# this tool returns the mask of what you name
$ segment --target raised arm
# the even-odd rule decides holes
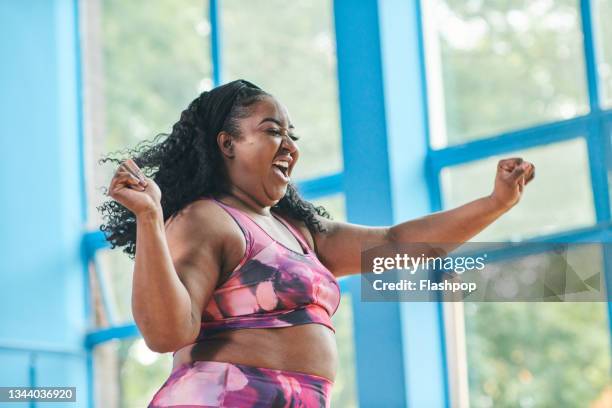
[[[137,228],[136,253],[132,289],[132,308],[134,319],[148,347],[157,352],[169,352],[194,342],[200,330],[201,313],[217,282],[220,272],[219,258],[221,242],[218,223],[207,222],[208,213],[196,205],[188,207],[165,227],[159,199],[161,195],[156,184],[142,174],[133,162],[128,162],[136,177],[129,171],[120,169],[111,183],[110,195],[133,212],[136,216]],[[136,176],[145,181],[146,187],[141,184]],[[204,224],[211,228],[200,228]]]
[[[475,200],[456,208],[431,214],[423,217],[387,227],[371,227],[331,221],[323,218],[318,218],[328,231],[314,234],[315,245],[319,259],[337,276],[361,273],[361,252],[365,243],[369,246],[410,243],[447,243],[443,248],[444,252],[448,253],[480,232],[520,201],[524,186],[535,177],[535,166],[518,158],[511,158],[499,161],[493,191],[490,195]]]
[[[220,263],[217,255],[220,251],[220,241],[214,230],[215,225],[197,208],[189,207],[164,228],[163,221],[159,216],[137,216],[137,236],[136,253],[132,291],[132,307],[134,318],[149,348],[158,352],[174,351],[186,345],[194,343],[200,331],[201,313],[212,293],[220,274]],[[200,228],[204,224],[212,228]]]

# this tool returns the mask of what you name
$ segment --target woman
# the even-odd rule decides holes
[[[174,352],[174,365],[170,377],[152,399],[151,408],[179,405],[245,407],[257,406],[328,407],[337,361],[336,346],[331,319],[340,299],[337,277],[360,273],[360,243],[441,242],[464,243],[520,201],[524,185],[534,178],[534,166],[517,158],[499,161],[493,193],[458,208],[389,227],[368,227],[331,221],[325,210],[301,199],[289,179],[300,155],[287,109],[273,97],[248,81],[238,80],[201,94],[185,110],[167,138],[146,143],[126,153],[134,159],[107,158],[120,164],[107,193],[114,199],[100,207],[106,217],[105,231],[112,246],[125,246],[125,251],[135,258],[132,300],[133,316],[148,346],[156,352]]]

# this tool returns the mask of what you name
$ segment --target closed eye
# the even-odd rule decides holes
[[[276,129],[269,129],[267,132],[276,136],[283,136],[283,133]],[[300,137],[293,133],[289,133],[288,135],[293,141],[297,141],[301,138]]]

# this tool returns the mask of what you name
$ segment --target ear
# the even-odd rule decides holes
[[[217,137],[217,143],[223,155],[228,158],[234,158],[235,152],[234,154],[234,149],[233,138],[230,134],[222,130]]]

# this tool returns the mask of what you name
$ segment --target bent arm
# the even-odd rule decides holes
[[[137,218],[137,230],[136,251],[132,290],[132,308],[135,321],[149,348],[155,351],[166,352],[176,344],[184,342],[193,337],[195,330],[191,300],[188,291],[179,278],[173,264],[165,234],[163,219],[161,215],[150,213]]]
[[[464,242],[470,239],[489,225],[509,209],[490,197],[486,196],[453,209],[434,213],[429,215],[388,227],[369,227],[352,224],[336,222],[321,218],[319,219],[328,232],[316,233],[314,237],[318,256],[336,277],[361,273],[361,252],[367,247],[413,243],[445,244],[437,247],[448,253]],[[420,255],[424,247],[414,246],[415,255]],[[443,255],[436,251],[430,255]]]
[[[215,286],[219,273],[215,258],[211,256],[210,243],[194,230],[194,225],[201,225],[186,215],[172,221],[169,228],[165,229],[162,214],[148,214],[137,218],[137,231],[136,252],[132,291],[132,307],[134,318],[149,348],[158,352],[167,352],[176,350],[195,341],[200,330],[202,308]]]

